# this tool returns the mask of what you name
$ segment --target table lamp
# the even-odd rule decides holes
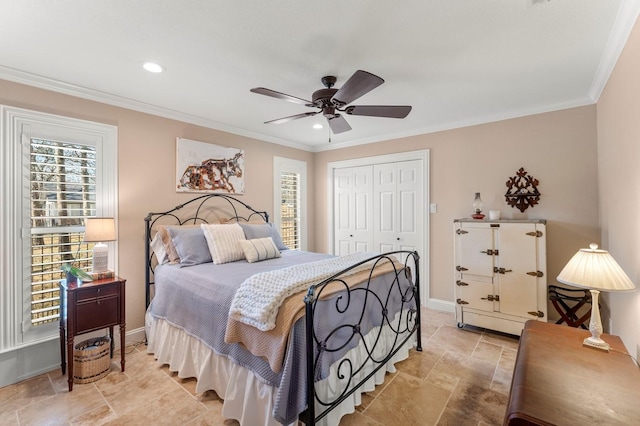
[[[583,345],[603,350],[609,352],[609,344],[599,338],[603,331],[600,315],[598,300],[600,291],[630,291],[636,287],[619,265],[606,250],[598,249],[598,244],[591,244],[589,249],[580,249],[570,260],[559,274],[557,280],[562,283],[578,287],[589,289],[592,295],[592,305],[589,329],[592,335],[584,340]]]
[[[115,223],[114,218],[85,218],[85,223],[84,242],[95,242],[93,250],[93,259],[92,272],[97,273],[106,272],[108,269],[108,247],[104,242],[116,240],[115,227]]]

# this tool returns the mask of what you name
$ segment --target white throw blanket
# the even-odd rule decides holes
[[[279,308],[287,297],[304,290],[312,284],[316,284],[357,263],[378,255],[374,253],[355,253],[349,255],[303,264],[257,274],[250,277],[240,285],[232,301],[229,316],[235,320],[257,328],[262,331],[267,331],[275,328],[275,323]],[[371,268],[372,264],[368,262],[351,270],[348,275]]]

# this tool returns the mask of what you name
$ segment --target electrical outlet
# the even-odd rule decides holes
[[[430,206],[430,213],[437,213],[437,204],[435,203],[431,203]]]

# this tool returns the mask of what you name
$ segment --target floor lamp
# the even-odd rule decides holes
[[[609,352],[609,345],[599,337],[603,331],[599,309],[598,298],[600,291],[630,291],[636,287],[607,250],[598,249],[597,244],[591,244],[589,249],[581,249],[573,256],[560,273],[557,278],[559,282],[573,286],[589,289],[592,295],[592,305],[589,329],[592,335],[584,340],[583,345],[603,350]]]

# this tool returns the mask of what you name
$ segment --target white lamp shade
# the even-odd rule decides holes
[[[85,223],[84,242],[99,242],[112,241],[116,240],[115,225],[114,218],[85,218]]]
[[[627,291],[632,290],[636,287],[626,274],[609,253],[609,251],[598,249],[596,244],[591,244],[591,249],[581,249],[576,253],[559,274],[557,278],[559,282],[577,287],[607,291]]]

